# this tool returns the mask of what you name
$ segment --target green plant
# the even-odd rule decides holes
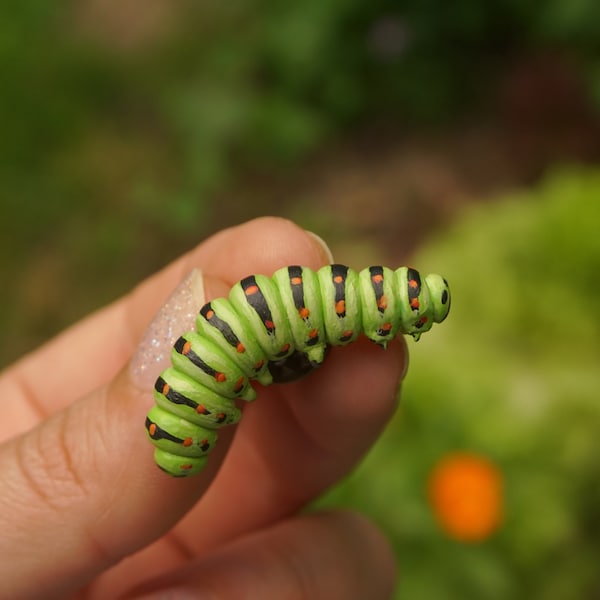
[[[324,502],[347,503],[369,513],[387,530],[398,555],[402,572],[398,598],[539,598],[592,597],[600,584],[596,567],[600,554],[600,499],[598,437],[600,430],[600,406],[598,402],[600,342],[597,302],[600,291],[600,245],[596,229],[600,219],[600,172],[564,170],[553,174],[534,190],[513,195],[496,204],[476,207],[419,255],[418,263],[446,273],[452,287],[453,306],[450,318],[438,334],[411,347],[411,365],[400,410],[383,437],[358,471],[343,485],[332,492]],[[456,451],[474,452],[493,460],[504,479],[504,522],[497,532],[478,544],[461,543],[447,537],[435,522],[426,497],[426,482],[439,459]]]

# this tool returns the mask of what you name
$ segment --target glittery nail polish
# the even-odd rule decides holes
[[[147,328],[130,362],[129,371],[132,384],[142,390],[151,390],[157,377],[170,363],[170,352],[175,341],[184,332],[195,328],[195,319],[199,309],[205,302],[205,298],[202,273],[199,269],[194,269],[174,290],[165,303],[159,310]]]

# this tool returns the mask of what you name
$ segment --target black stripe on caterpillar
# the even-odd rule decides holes
[[[257,394],[249,382],[255,380],[264,385],[292,381],[308,373],[323,363],[328,347],[349,344],[361,334],[383,347],[398,334],[408,334],[418,340],[420,335],[445,319],[450,309],[450,293],[447,281],[437,274],[431,274],[422,279],[418,271],[407,266],[394,270],[380,266],[371,266],[359,272],[341,264],[331,264],[316,271],[300,266],[289,266],[276,271],[272,277],[254,275],[244,278],[232,287],[228,297],[214,299],[201,307],[196,320],[197,330],[185,333],[176,341],[171,354],[172,367],[166,369],[156,381],[154,392],[156,404],[149,412],[146,421],[147,432],[155,447],[155,461],[160,468],[174,476],[190,476],[201,471],[217,438],[216,429],[239,421],[242,413],[235,403],[235,399],[252,400]]]

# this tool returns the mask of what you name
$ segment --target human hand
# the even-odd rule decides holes
[[[345,348],[333,348],[324,366],[299,382],[260,389],[258,401],[246,407],[240,426],[219,431],[219,441],[203,472],[191,479],[173,479],[156,468],[143,427],[145,414],[153,402],[151,390],[140,390],[125,365],[152,317],[173,288],[196,266],[202,269],[207,298],[226,295],[232,284],[249,273],[269,273],[286,264],[301,264],[316,269],[331,260],[324,248],[311,236],[286,220],[263,218],[220,232],[140,285],[128,295],[81,322],[6,370],[0,377],[4,397],[0,439],[0,598],[107,598],[152,596],[158,598],[386,598],[392,593],[395,562],[385,539],[368,520],[347,510],[300,516],[297,511],[350,471],[379,434],[396,407],[396,392],[406,367],[407,355],[404,341],[394,341],[385,352],[364,339]]]

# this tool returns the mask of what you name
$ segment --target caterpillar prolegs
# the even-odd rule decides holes
[[[255,275],[246,277],[233,286],[227,298],[218,298],[207,303],[200,309],[196,321],[197,330],[185,333],[176,342],[171,353],[172,366],[163,371],[155,383],[154,396],[156,403],[146,417],[146,430],[155,447],[155,461],[160,468],[174,476],[190,476],[202,470],[217,439],[216,429],[239,421],[241,414],[235,399],[253,400],[257,394],[249,382],[255,380],[264,385],[294,381],[323,363],[328,347],[349,344],[361,334],[383,347],[398,334],[408,334],[418,340],[421,334],[446,318],[450,308],[450,294],[447,281],[435,273],[422,278],[419,272],[408,266],[395,270],[375,265],[358,272],[344,265],[332,264],[315,271],[302,266],[289,266],[276,271],[273,276]]]

